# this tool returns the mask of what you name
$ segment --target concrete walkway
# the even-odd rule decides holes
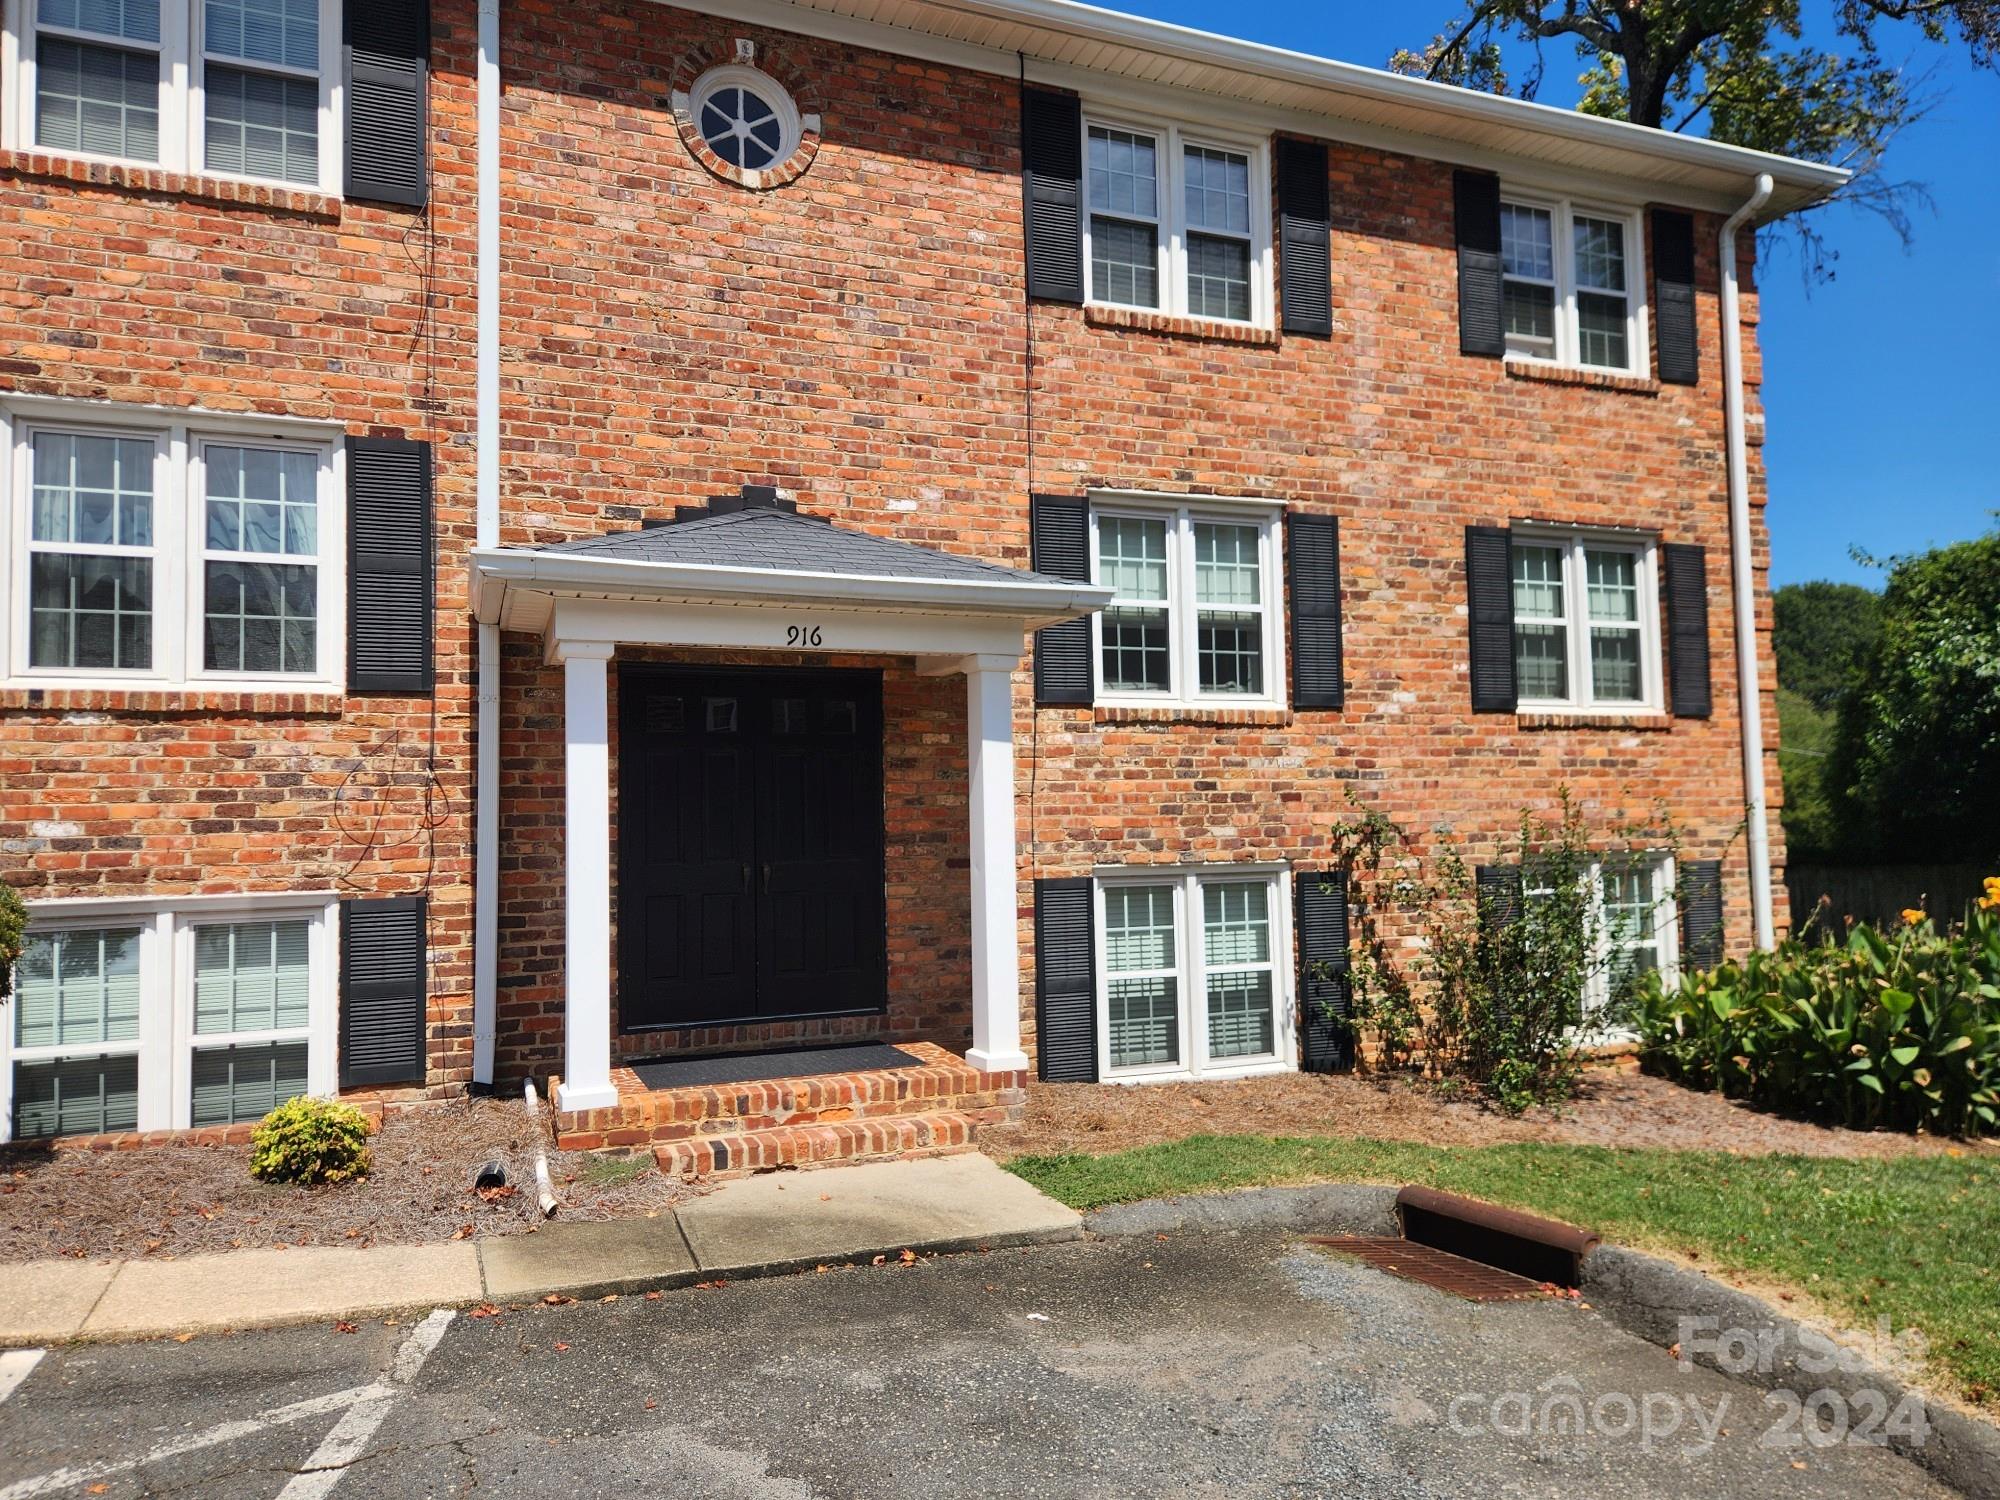
[[[979,1154],[965,1154],[925,1160],[872,1163],[830,1170],[768,1174],[731,1182],[656,1218],[565,1224],[558,1219],[534,1233],[433,1245],[255,1250],[180,1259],[119,1262],[38,1261],[0,1268],[0,1345],[40,1345],[73,1339],[112,1340],[290,1324],[439,1307],[528,1300],[554,1292],[580,1297],[782,1273],[909,1251],[944,1252],[1050,1242],[1081,1237],[1081,1217]]]

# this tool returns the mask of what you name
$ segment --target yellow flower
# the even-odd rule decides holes
[[[1916,908],[1907,908],[1902,910],[1901,915],[1904,922],[1908,925],[1913,926],[1925,920],[1926,914],[1923,910]]]
[[[1988,910],[2000,909],[2000,876],[1990,876],[1983,879],[1984,892],[1978,903],[1981,909]]]

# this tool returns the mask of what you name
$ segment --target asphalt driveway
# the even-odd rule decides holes
[[[1279,1496],[1916,1497],[1951,1493],[1883,1449],[1807,1432],[1755,1389],[1678,1363],[1572,1302],[1471,1305],[1340,1260],[1273,1232],[1080,1242],[516,1311],[165,1342],[49,1350],[0,1402],[0,1500],[56,1495],[195,1495],[207,1500],[450,1496],[491,1489],[515,1497],[689,1496],[715,1500],[996,1496]]]

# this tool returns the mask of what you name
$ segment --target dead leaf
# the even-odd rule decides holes
[[[605,1304],[614,1303],[619,1300],[619,1294],[612,1293],[602,1296],[599,1300],[601,1304]]]
[[[174,1342],[182,1344],[190,1341],[194,1336],[192,1332],[185,1332],[174,1336]]]
[[[569,1343],[559,1341],[553,1344],[553,1349],[557,1352],[567,1352],[571,1347]]]
[[[719,1290],[727,1285],[726,1279],[720,1278],[696,1283],[696,1289],[705,1290]]]
[[[644,1409],[649,1411],[657,1409],[657,1401],[653,1399],[649,1398],[644,1402]]]
[[[872,1258],[871,1264],[875,1266],[881,1266],[886,1264],[887,1256],[879,1254]]]
[[[662,1293],[657,1290],[649,1290],[644,1295],[644,1300],[649,1301],[655,1301],[660,1300]]]
[[[574,1297],[560,1292],[551,1292],[541,1299],[545,1305],[556,1306],[564,1305],[574,1302]]]
[[[454,1241],[468,1239],[475,1233],[475,1227],[470,1223],[466,1223],[457,1228],[449,1238]]]
[[[352,1322],[338,1319],[333,1325],[335,1333],[342,1334],[352,1334],[358,1331],[358,1326]]]
[[[108,1493],[109,1489],[109,1485],[105,1483],[101,1482],[87,1486],[86,1493],[94,1495],[99,1495]]]
[[[917,1259],[917,1255],[912,1249],[906,1248],[900,1252],[900,1259],[905,1265],[915,1263]]]
[[[517,1196],[518,1189],[510,1184],[477,1188],[477,1194],[481,1200],[489,1203]]]
[[[484,1302],[470,1310],[468,1316],[474,1319],[484,1319],[496,1317],[500,1314],[501,1309],[491,1302]]]

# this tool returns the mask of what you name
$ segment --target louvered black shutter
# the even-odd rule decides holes
[[[1322,1073],[1344,1071],[1354,1066],[1354,1036],[1352,1022],[1347,872],[1338,869],[1323,872],[1301,871],[1295,876],[1295,920],[1298,928],[1301,1022],[1301,1071]]]
[[[430,443],[401,439],[350,437],[347,450],[349,573],[348,581],[349,687],[350,691],[428,693],[434,681],[433,616],[432,459]]]
[[[1467,526],[1466,549],[1472,707],[1474,712],[1515,712],[1517,702],[1514,656],[1510,534],[1506,528]]]
[[[1698,382],[1698,348],[1695,311],[1693,222],[1690,214],[1657,208],[1652,214],[1652,244],[1657,330],[1657,374],[1662,382],[1693,385]]]
[[[1021,91],[1023,184],[1028,296],[1032,298],[1080,304],[1084,299],[1082,248],[1083,183],[1081,102],[1078,96],[1025,87]]]
[[[1681,966],[1683,970],[1714,968],[1723,961],[1723,946],[1721,860],[1678,861],[1680,914],[1682,939]]]
[[[1081,498],[1038,495],[1031,497],[1031,565],[1035,571],[1072,582],[1090,582],[1088,502]],[[1085,617],[1041,629],[1034,634],[1034,697],[1039,705],[1088,704],[1093,701],[1089,619]]]
[[[1332,332],[1330,273],[1330,214],[1328,156],[1325,145],[1281,137],[1276,144],[1276,174],[1279,203],[1279,266],[1283,332],[1323,336]]]
[[[1693,544],[1667,544],[1662,548],[1669,637],[1670,708],[1674,717],[1708,718],[1712,713],[1705,548]]]
[[[424,1080],[426,1072],[426,900],[421,896],[341,901],[339,1078],[341,1087]]]
[[[1293,688],[1292,699],[1294,708],[1341,708],[1344,702],[1344,688],[1338,531],[1335,517],[1287,513],[1286,524]]]
[[[1459,169],[1453,174],[1459,298],[1461,354],[1499,357],[1505,353],[1503,314],[1499,178],[1493,174]]]
[[[1035,917],[1038,1075],[1043,1081],[1094,1082],[1098,1080],[1094,974],[1093,883],[1089,876],[1035,881]]]
[[[427,89],[431,33],[429,0],[346,0],[343,37],[346,129],[345,154],[345,191],[348,196],[422,207],[427,195]]]

